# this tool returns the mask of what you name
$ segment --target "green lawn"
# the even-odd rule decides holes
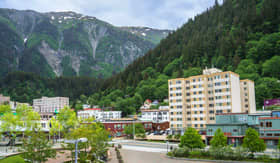
[[[14,156],[8,157],[7,158],[0,160],[0,163],[25,163],[24,159],[20,156],[18,155]]]

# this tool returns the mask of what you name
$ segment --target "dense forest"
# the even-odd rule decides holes
[[[36,98],[40,98],[44,96],[52,97],[57,96],[69,97],[72,105],[75,99],[79,99],[81,94],[88,96],[92,94],[98,90],[101,86],[102,80],[88,77],[64,77],[50,78],[42,77],[33,73],[19,72],[13,72],[15,73],[10,73],[4,78],[0,82],[0,92],[5,95],[11,96],[11,100],[22,102],[27,102],[32,104],[32,100]]]
[[[168,89],[167,80],[171,78],[186,77],[193,75],[201,74],[203,68],[215,66],[225,71],[233,71],[239,73],[241,79],[249,78],[255,82],[256,100],[258,110],[262,107],[264,99],[279,98],[280,96],[280,5],[279,0],[224,0],[223,4],[219,4],[218,1],[210,8],[193,19],[189,19],[187,23],[177,30],[173,32],[154,49],[149,51],[146,55],[137,59],[131,64],[127,66],[125,70],[99,83],[98,91],[89,94],[88,91],[97,89],[91,87],[85,92],[74,93],[73,99],[76,104],[87,103],[107,107],[114,107],[119,110],[123,111],[125,115],[137,112],[139,107],[145,99],[157,99],[161,101],[168,97]],[[7,94],[12,93],[4,87],[4,89]],[[77,95],[81,95],[79,99]]]

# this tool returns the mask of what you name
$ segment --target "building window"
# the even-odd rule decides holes
[[[190,96],[190,93],[186,93],[187,96]]]
[[[266,127],[272,127],[272,122],[266,122]]]
[[[210,117],[210,120],[215,120],[215,117]]]
[[[189,121],[191,121],[191,118],[186,119]]]
[[[248,108],[248,104],[247,105],[246,103],[245,108]]]
[[[246,97],[245,102],[248,102],[248,99]]]
[[[214,114],[214,110],[209,110],[210,115],[211,114]]]
[[[225,74],[225,78],[228,78],[230,76],[227,74]]]
[[[209,104],[209,107],[214,107],[214,104]]]
[[[273,135],[279,137],[280,135],[280,133],[276,133]]]
[[[201,117],[200,120],[201,121],[204,119]]]
[[[196,85],[193,85],[193,88],[196,88]]]
[[[195,124],[195,128],[196,127],[199,125]]]
[[[272,136],[272,133],[268,133],[265,135],[269,136]]]
[[[203,105],[201,104],[198,106],[203,107]]]
[[[187,113],[188,115],[192,113],[190,112],[189,110]]]
[[[187,99],[186,102],[190,102],[190,99]]]
[[[203,127],[203,124],[200,124],[200,127]]]
[[[247,82],[244,82],[244,85],[247,85]]]
[[[176,81],[176,84],[181,84],[181,81]]]
[[[195,95],[198,93],[194,92],[192,93]]]
[[[260,126],[263,127],[263,122],[260,122]]]
[[[187,80],[186,83],[187,84],[189,84],[191,82]]]
[[[195,80],[197,79],[193,79],[193,82],[197,81]]]
[[[195,121],[197,121],[197,118],[194,118]]]
[[[191,89],[189,88],[191,87],[186,87],[187,90]]]
[[[203,114],[203,111],[200,111],[200,114]]]
[[[197,114],[197,111],[194,111],[194,114]]]
[[[237,129],[233,129],[233,132],[237,132],[238,130]]]
[[[212,132],[213,130],[212,129],[208,129],[208,132]]]

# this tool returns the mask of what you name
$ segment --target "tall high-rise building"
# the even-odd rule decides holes
[[[241,104],[242,112],[251,113],[255,113],[256,111],[255,93],[254,82],[250,80],[240,80],[240,86],[241,100]]]
[[[202,75],[187,77],[189,78],[181,78],[173,79],[169,80],[169,97],[170,119],[170,127],[173,132],[183,132],[188,127],[192,127],[201,130],[205,129],[207,124],[215,123],[215,113],[239,113],[248,110],[248,112],[255,112],[255,102],[254,85],[252,85],[253,81],[247,80],[243,80],[247,82],[245,83],[250,83],[248,89],[247,87],[241,87],[242,83],[244,86],[244,82],[239,80],[239,75],[231,71],[223,72],[221,70],[214,68],[204,70]],[[251,90],[245,95],[244,88]],[[244,100],[247,99],[245,104],[243,105],[242,101],[246,101]],[[243,106],[248,106],[247,108],[243,108]]]

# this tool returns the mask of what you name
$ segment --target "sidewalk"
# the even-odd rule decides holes
[[[108,163],[118,163],[118,159],[117,158],[115,149],[110,147],[109,150],[110,155],[109,153],[109,159]]]

